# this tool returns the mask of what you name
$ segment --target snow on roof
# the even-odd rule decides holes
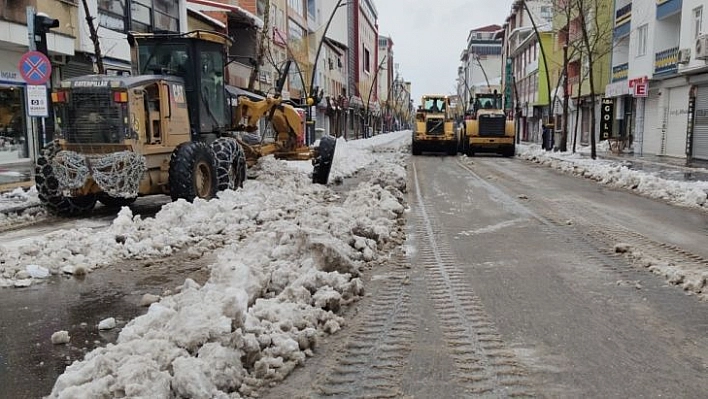
[[[213,11],[232,12],[252,21],[257,28],[263,28],[264,24],[263,20],[247,10],[235,4],[226,4],[211,0],[187,0],[188,5],[194,6],[193,10],[204,11]]]

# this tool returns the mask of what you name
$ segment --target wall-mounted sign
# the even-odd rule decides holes
[[[602,98],[601,105],[601,111],[600,140],[606,140],[612,137],[612,132],[614,117],[614,98]]]
[[[27,95],[27,115],[31,117],[48,117],[49,108],[48,107],[47,87],[43,85],[26,85]]]

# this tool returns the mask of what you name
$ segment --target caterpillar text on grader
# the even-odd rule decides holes
[[[246,167],[257,162],[259,157],[271,154],[280,159],[312,159],[314,167],[312,177],[314,183],[327,184],[337,140],[328,135],[322,136],[319,147],[311,148],[304,144],[302,121],[294,107],[274,97],[252,102],[246,97],[238,97],[235,107],[228,100],[224,80],[226,52],[232,40],[222,34],[204,31],[181,33],[129,34],[133,68],[131,76],[90,75],[66,80],[52,94],[56,123],[55,140],[43,150],[37,161],[35,179],[40,200],[53,214],[74,215],[91,211],[97,200],[107,206],[130,205],[139,195],[168,194],[173,199],[213,198],[217,191],[241,187],[246,177]],[[255,131],[264,117],[275,133],[270,139],[242,134]],[[287,73],[282,73],[276,93],[282,92]]]

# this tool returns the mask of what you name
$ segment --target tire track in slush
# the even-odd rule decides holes
[[[518,361],[514,353],[508,348],[485,310],[481,300],[465,281],[466,277],[455,258],[454,253],[443,237],[442,228],[427,209],[434,206],[427,203],[422,194],[415,164],[412,163],[416,200],[419,205],[419,211],[416,217],[416,234],[423,239],[419,251],[419,262],[425,269],[430,297],[437,311],[447,350],[456,368],[454,376],[463,390],[471,397],[534,397],[525,369]]]
[[[653,273],[665,278],[671,284],[681,286],[684,290],[696,295],[702,300],[708,300],[708,283],[702,278],[708,265],[708,259],[676,245],[657,241],[615,222],[606,221],[602,214],[591,208],[581,206],[571,200],[544,198],[543,203],[553,202],[554,206],[552,213],[549,208],[530,204],[540,215],[540,219],[561,229],[548,229],[550,233],[562,239],[584,244],[587,248],[586,252],[591,258],[599,261],[603,268],[613,271],[626,280],[637,281],[646,277],[647,268]],[[652,269],[651,262],[658,261],[678,265],[683,275],[667,274],[660,269]],[[508,174],[500,165],[486,165],[515,180],[516,176]],[[627,244],[631,247],[627,253],[614,249],[617,244]],[[638,251],[640,257],[635,259],[631,251]],[[460,163],[462,167],[473,173],[467,165]],[[646,263],[647,258],[652,261]]]
[[[405,271],[405,259],[400,258],[393,261],[400,266],[394,268],[396,272],[391,273],[371,303],[367,305],[366,316],[357,330],[351,333],[344,347],[344,351],[329,374],[316,389],[322,397],[351,398],[393,398],[402,396],[401,381],[410,351],[417,322],[411,311],[411,296],[409,290],[408,277]]]

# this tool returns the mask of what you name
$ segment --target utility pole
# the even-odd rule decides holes
[[[384,64],[386,60],[386,56],[384,56],[374,72],[374,75],[367,99],[365,111],[365,120],[368,127],[368,122],[370,111],[370,104],[371,98],[373,91],[373,89],[377,83],[378,75]],[[367,132],[365,130],[364,135],[366,136]]]
[[[27,23],[29,38],[29,50],[35,50],[43,54],[48,60],[49,56],[47,38],[47,34],[51,29],[59,27],[59,20],[54,19],[43,13],[36,13],[35,7],[29,6],[26,9]],[[41,139],[37,136],[37,141],[33,142],[38,144],[35,149],[41,148],[53,140],[54,126],[54,119],[53,110],[51,106],[51,90],[52,88],[51,79],[47,80],[48,86],[43,88],[47,93],[46,97],[47,113],[39,118],[41,133]],[[46,86],[44,84],[39,86]]]
[[[570,86],[568,76],[568,45],[566,42],[563,46],[563,53],[564,83],[565,81],[564,89],[563,112],[563,123],[561,140],[560,147],[560,151],[565,152],[567,151],[568,125],[568,114],[569,90]]]

